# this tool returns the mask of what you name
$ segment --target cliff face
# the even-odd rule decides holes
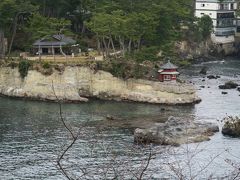
[[[56,100],[55,92],[58,98],[67,101],[88,101],[87,97],[93,97],[101,99],[121,101],[119,100],[165,104],[177,104],[194,103],[200,100],[197,96],[194,89],[191,85],[171,84],[141,80],[135,80],[133,79],[125,81],[118,78],[114,77],[108,72],[100,71],[95,72],[87,67],[66,67],[63,73],[56,71],[50,76],[46,76],[34,70],[30,70],[24,80],[21,79],[17,68],[13,69],[6,67],[2,67],[0,70],[0,94],[13,97],[22,97],[45,100]]]
[[[219,44],[213,43],[211,39],[209,39],[204,42],[198,43],[197,43],[185,41],[182,41],[175,44],[175,48],[177,53],[181,58],[186,59],[192,59],[206,57],[219,57],[231,55],[235,55],[239,51],[237,47],[232,43]]]

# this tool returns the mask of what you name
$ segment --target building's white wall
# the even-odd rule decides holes
[[[204,1],[202,2],[196,2],[196,9],[199,10],[218,10],[219,8],[219,3],[209,3]]]
[[[222,44],[229,43],[233,43],[235,41],[235,37],[233,36],[216,36],[213,34],[212,33],[211,38],[213,42],[219,44],[219,43]]]
[[[195,16],[200,18],[204,15],[208,15],[209,16],[213,19],[216,19],[217,17],[217,11],[202,10],[196,10],[195,12]]]
[[[220,13],[228,13],[233,12],[235,13],[236,8],[237,10],[237,2],[236,4],[235,0],[226,0],[221,3],[220,4],[219,0],[196,0],[195,8],[196,8],[195,12],[195,16],[200,18],[204,15],[207,15],[211,17],[213,21],[213,25],[214,27],[212,37],[213,42],[218,43],[227,43],[234,42],[234,35],[224,36],[216,36],[214,33],[217,31],[224,32],[235,31],[236,33],[236,27],[232,27],[216,28],[217,24],[217,14]],[[225,9],[221,9],[221,4],[226,4]],[[234,4],[234,8],[233,9],[231,8],[231,4]]]

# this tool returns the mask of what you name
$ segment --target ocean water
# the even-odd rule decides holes
[[[171,147],[156,146],[146,147],[137,146],[133,141],[133,131],[135,127],[147,126],[153,122],[161,122],[166,120],[169,116],[190,117],[196,120],[212,122],[222,126],[221,120],[228,115],[240,115],[240,92],[233,90],[226,90],[228,95],[222,95],[222,90],[218,90],[218,85],[223,84],[227,81],[231,80],[240,84],[240,59],[227,59],[214,62],[203,63],[190,67],[182,72],[182,78],[195,84],[202,102],[196,105],[182,106],[166,106],[136,103],[101,101],[93,101],[89,103],[73,104],[63,104],[63,116],[66,122],[79,137],[78,141],[66,155],[63,161],[64,167],[72,178],[81,179],[109,179],[114,176],[114,172],[119,175],[118,179],[129,179],[140,174],[139,170],[144,168],[151,148],[154,153],[147,170],[144,174],[147,179],[180,179],[181,175],[183,179],[205,179],[209,177],[217,179],[231,179],[236,167],[240,167],[240,139],[225,137],[220,133],[216,133],[208,142]],[[59,118],[59,106],[54,103],[20,100],[0,97],[0,179],[65,179],[56,165],[56,160],[66,145],[70,143],[70,135],[63,126]],[[209,67],[208,74],[221,75],[221,79],[209,80],[198,73],[203,66]],[[116,117],[118,121],[113,123],[105,119],[110,115]],[[86,175],[82,177],[84,171]]]

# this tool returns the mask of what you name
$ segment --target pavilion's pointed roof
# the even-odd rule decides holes
[[[178,67],[170,62],[170,60],[168,60],[168,62],[159,68],[162,69],[177,69]]]

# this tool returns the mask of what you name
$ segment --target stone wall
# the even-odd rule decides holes
[[[25,78],[26,79],[21,79],[17,68],[13,69],[6,67],[2,67],[0,70],[0,94],[13,97],[22,97],[46,100],[57,100],[53,90],[55,90],[57,97],[66,101],[88,101],[88,97],[92,97],[101,99],[122,101],[121,100],[140,102],[143,102],[165,104],[182,104],[199,102],[200,100],[196,94],[193,86],[185,84],[178,84],[164,83],[141,80],[136,80],[132,79],[125,81],[121,79],[114,77],[108,72],[100,71],[96,72],[87,67],[66,67],[64,72],[61,73],[55,70],[52,75],[46,76],[34,70],[30,70]]]

